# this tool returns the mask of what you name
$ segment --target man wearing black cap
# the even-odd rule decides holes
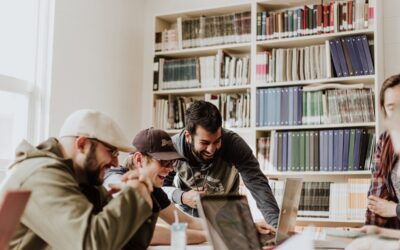
[[[133,144],[138,151],[130,155],[126,161],[124,166],[109,169],[105,176],[104,186],[107,188],[112,188],[117,184],[121,182],[121,176],[125,174],[130,170],[139,169],[151,178],[154,188],[152,193],[153,203],[153,213],[158,215],[158,211],[161,218],[169,224],[174,223],[174,212],[175,208],[164,191],[161,188],[167,175],[173,170],[173,165],[175,161],[183,157],[177,153],[174,147],[170,136],[162,130],[152,128],[148,128],[139,132],[134,139]],[[205,241],[205,235],[202,229],[201,223],[199,219],[187,215],[179,210],[177,210],[179,221],[188,224],[187,239],[189,244],[201,243]],[[141,241],[153,244],[170,244],[170,233],[169,226],[162,225],[156,225],[154,234],[142,235],[146,240]],[[145,244],[139,247],[148,248]]]
[[[279,208],[273,195],[267,179],[260,169],[259,164],[251,149],[241,137],[235,133],[226,129],[222,128],[222,120],[221,115],[217,107],[208,102],[202,101],[194,101],[185,113],[185,124],[186,128],[178,134],[172,137],[173,142],[176,149],[187,160],[178,160],[174,168],[176,172],[171,172],[165,182],[163,189],[168,195],[173,202],[181,206],[182,210],[194,216],[198,216],[196,205],[196,197],[199,194],[217,194],[238,193],[239,189],[239,173],[247,188],[249,189],[268,224],[276,227],[278,222]]]

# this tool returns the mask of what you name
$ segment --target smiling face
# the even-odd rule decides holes
[[[195,135],[191,136],[189,132],[185,130],[185,136],[186,142],[192,145],[192,149],[193,153],[204,161],[208,161],[212,160],[216,153],[221,147],[222,143],[222,131],[220,127],[215,133],[211,133],[206,130],[202,126],[197,126]]]
[[[87,184],[92,185],[101,185],[104,179],[105,171],[112,166],[118,166],[118,151],[114,148],[113,148],[100,141],[93,139],[86,138],[84,143],[86,143],[88,148],[85,155],[83,160],[82,167],[85,177]]]
[[[384,94],[384,108],[388,117],[390,118],[395,108],[399,106],[400,104],[400,85],[398,85],[391,88],[386,89],[385,93]]]
[[[173,172],[173,162],[175,161],[160,161],[153,158],[149,156],[143,154],[139,152],[137,152],[132,156],[134,159],[134,163],[136,167],[139,167],[143,169],[144,173],[148,176],[149,176],[152,181],[154,186],[160,188],[163,186],[166,177],[172,170]]]

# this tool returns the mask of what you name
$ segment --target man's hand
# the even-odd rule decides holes
[[[364,233],[369,234],[380,234],[381,228],[377,227],[379,226],[371,225],[366,225],[358,229],[356,228],[351,229],[354,230],[358,230]]]
[[[123,175],[121,178],[122,183],[118,184],[114,184],[110,185],[110,186],[112,190],[116,190],[120,189],[124,186],[129,186],[135,189],[145,200],[149,205],[152,209],[153,203],[150,194],[153,190],[153,185],[151,180],[143,171],[137,170],[131,170]]]
[[[186,205],[187,205],[192,208],[196,208],[197,206],[196,201],[197,203],[197,197],[202,194],[205,194],[205,189],[204,191],[200,191],[190,190],[191,191],[184,192],[182,195],[182,203]]]
[[[276,229],[272,226],[268,224],[264,221],[256,221],[255,224],[257,231],[261,234],[274,234],[276,233]]]
[[[375,213],[383,217],[389,218],[390,217],[396,217],[396,210],[397,204],[391,201],[388,201],[384,199],[371,195],[368,198],[368,209],[374,213]]]

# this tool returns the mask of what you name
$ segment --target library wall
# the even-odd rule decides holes
[[[142,92],[142,96],[152,96],[152,67],[153,63],[151,55],[154,51],[153,47],[154,43],[154,34],[152,33],[154,29],[154,16],[169,13],[173,13],[202,8],[206,9],[215,8],[221,6],[226,6],[247,3],[251,3],[251,0],[208,0],[196,1],[174,0],[162,1],[164,0],[146,0],[145,23],[144,49],[143,66],[144,64],[143,81],[144,86]],[[151,98],[145,98],[142,103],[142,126],[145,127],[151,126],[152,118],[152,112],[149,112],[153,104]]]
[[[55,8],[54,47],[50,112],[50,136],[56,136],[66,116],[75,110],[83,108],[91,108],[101,110],[110,115],[121,125],[127,136],[132,137],[140,128],[140,117],[142,102],[139,94],[142,88],[143,60],[143,35],[144,29],[142,21],[144,16],[143,10],[145,1],[132,1],[128,0],[114,1],[102,1],[90,0],[86,1],[72,0],[62,0],[56,1]]]
[[[172,13],[201,8],[203,7],[208,9],[219,6],[253,2],[249,0],[222,1],[224,0],[214,1],[195,1],[173,0],[168,1],[158,0],[150,0],[146,2],[145,20],[144,53],[143,64],[144,62],[143,82],[144,86],[142,92],[142,96],[150,96],[152,92],[152,88],[151,84],[152,80],[152,58],[148,55],[152,53],[153,49],[153,36],[152,32],[154,25],[154,16],[166,13]],[[385,0],[383,4],[383,52],[384,50],[383,60],[384,74],[383,79],[389,76],[400,72],[400,65],[397,60],[400,56],[400,26],[398,25],[400,22],[400,14],[398,10],[400,7],[400,1],[394,0]],[[148,111],[152,104],[150,99],[143,100],[142,113],[142,126],[151,126],[152,113]]]

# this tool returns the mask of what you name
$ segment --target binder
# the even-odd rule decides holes
[[[333,171],[334,167],[334,158],[333,160],[334,154],[334,134],[333,130],[328,130],[328,171]]]
[[[350,57],[351,63],[353,67],[354,74],[355,76],[362,75],[364,74],[361,63],[360,59],[357,55],[355,49],[356,49],[353,44],[352,42],[352,38],[350,37],[346,37],[345,41],[347,45],[348,50]]]
[[[350,138],[350,131],[349,129],[345,129],[344,131],[343,142],[342,161],[342,171],[347,171],[348,169],[349,150]]]
[[[359,37],[353,37],[353,46],[355,43],[356,47],[356,51],[358,51],[359,57],[360,58],[363,71],[364,75],[368,75],[369,73],[367,61],[363,46],[362,44],[361,37],[357,36]]]
[[[343,75],[341,69],[336,46],[335,40],[330,40],[329,42],[329,46],[331,54],[331,56],[334,66],[337,78],[338,77],[342,77]]]
[[[366,35],[362,35],[364,36],[361,36],[363,46],[366,57],[367,62],[369,71],[369,74],[374,74],[374,63],[372,59],[371,52],[369,48],[368,40]]]
[[[350,56],[349,49],[345,40],[347,39],[343,37],[340,39],[344,54],[346,63],[348,67],[349,75],[350,76],[354,76],[354,72],[352,63],[351,62]]]
[[[360,170],[360,158],[361,150],[362,134],[362,130],[360,129],[355,129],[355,136],[354,147],[353,164],[353,170],[357,170],[356,171]]]
[[[343,50],[341,43],[342,42],[338,39],[335,39],[337,53],[338,53],[339,60],[341,71],[342,69],[342,76],[345,77],[349,76],[349,72],[348,67],[347,67],[345,58]]]

